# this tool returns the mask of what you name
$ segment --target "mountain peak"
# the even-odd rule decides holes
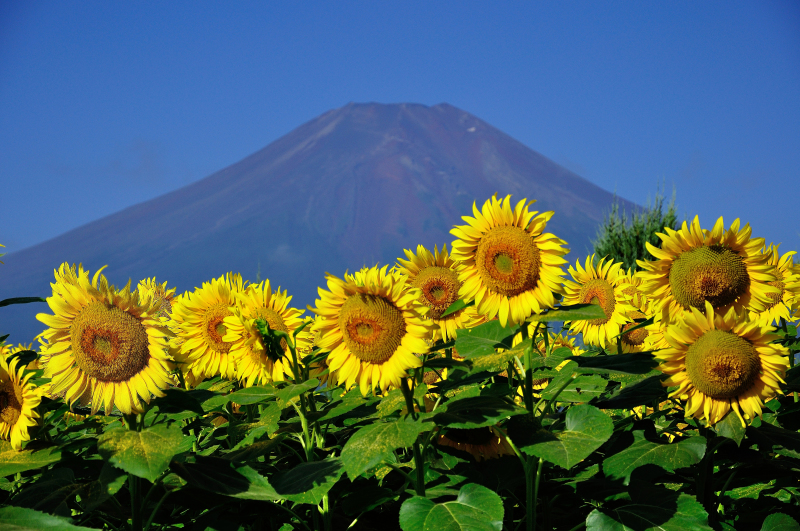
[[[62,261],[81,263],[93,272],[107,263],[109,280],[119,284],[153,276],[186,291],[231,269],[254,281],[260,267],[261,276],[288,290],[298,308],[313,303],[317,286],[325,286],[324,272],[342,273],[379,262],[392,264],[405,250],[451,243],[450,228],[494,193],[538,200],[534,207],[541,211],[556,211],[546,230],[568,241],[573,260],[589,253],[596,228],[614,196],[527,147],[478,118],[445,102],[431,107],[413,103],[350,103],[312,119],[250,156],[193,184],[95,221],[39,245],[6,256],[0,297],[47,295],[53,271]],[[27,340],[40,330],[32,315],[42,309],[0,309],[0,320],[13,341]]]

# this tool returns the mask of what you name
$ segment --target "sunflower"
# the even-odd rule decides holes
[[[794,312],[800,302],[800,275],[794,270],[793,259],[794,251],[787,252],[781,257],[779,253],[779,245],[771,245],[763,248],[761,253],[768,257],[768,262],[777,280],[768,283],[780,292],[769,294],[770,301],[765,310],[759,313],[751,312],[751,318],[757,320],[764,325],[770,325],[781,319],[791,321]]]
[[[486,427],[462,429],[456,428],[447,429],[445,433],[438,436],[436,441],[439,446],[447,446],[470,454],[479,462],[484,460],[500,458],[505,455],[515,455],[513,450],[504,438],[499,434],[500,428],[491,426]]]
[[[157,315],[159,308],[149,297],[140,297],[137,291],[130,292],[130,282],[121,291],[110,285],[99,269],[90,281],[88,271],[63,264],[56,274],[57,282],[52,284],[53,294],[47,301],[54,315],[39,313],[36,318],[50,327],[40,334],[42,349],[41,363],[44,367],[44,378],[51,378],[50,395],[64,397],[70,405],[77,401],[83,405],[91,401],[92,415],[102,407],[107,416],[115,405],[124,415],[142,411],[142,401],[148,403],[152,395],[163,396],[163,389],[170,387],[169,370],[170,359],[165,350],[167,339],[173,335]]]
[[[520,200],[512,210],[509,195],[499,201],[495,195],[484,203],[480,212],[473,202],[474,217],[467,216],[461,217],[468,224],[454,227],[450,232],[458,239],[452,242],[451,259],[464,263],[458,278],[463,283],[458,296],[466,301],[474,300],[478,313],[492,320],[497,315],[504,328],[509,321],[513,324],[520,324],[532,314],[555,305],[554,293],[562,293],[561,281],[564,273],[560,266],[567,262],[561,257],[567,253],[566,242],[549,233],[542,233],[554,212],[539,213],[527,209],[534,201]]]
[[[440,337],[445,341],[456,338],[458,329],[472,328],[483,322],[484,318],[478,314],[473,306],[466,307],[443,318],[441,317],[445,310],[459,298],[459,291],[462,285],[458,273],[461,267],[448,255],[446,243],[440,252],[435,245],[433,254],[422,245],[418,245],[416,254],[410,250],[404,250],[407,259],[398,259],[398,271],[406,276],[410,285],[421,290],[420,302],[431,309],[427,315],[439,328],[434,338]]]
[[[171,313],[172,304],[175,297],[176,288],[167,289],[167,282],[157,283],[155,277],[141,280],[137,286],[137,290],[141,296],[146,296],[154,299],[159,308],[158,316],[169,318]]]
[[[685,415],[706,419],[709,425],[716,423],[732,409],[743,422],[761,414],[763,402],[781,393],[779,385],[788,367],[788,350],[783,346],[772,342],[779,337],[772,332],[774,328],[741,318],[745,314],[738,314],[730,307],[724,314],[714,309],[707,300],[704,313],[693,307],[682,321],[666,327],[665,337],[670,346],[657,354],[663,361],[658,370],[670,375],[661,385],[678,387],[669,395],[686,400]]]
[[[267,383],[271,381],[283,381],[286,375],[293,376],[291,355],[287,343],[282,339],[283,356],[273,360],[267,353],[260,334],[255,325],[257,318],[266,321],[271,329],[291,334],[305,322],[301,317],[303,310],[287,307],[292,298],[278,288],[274,293],[267,279],[259,284],[251,284],[237,296],[237,303],[233,310],[233,314],[224,318],[223,322],[227,331],[221,340],[231,344],[229,355],[233,357],[236,367],[236,375],[245,387]],[[302,356],[301,352],[310,352],[313,337],[309,330],[304,329],[296,337],[298,364]]]
[[[31,439],[30,428],[38,425],[40,416],[36,409],[42,400],[38,389],[29,381],[34,375],[26,371],[19,358],[11,358],[12,352],[8,347],[0,346],[0,439],[10,440],[12,448],[16,450],[22,450],[23,442]]]
[[[191,386],[195,386],[205,379],[221,374],[224,379],[235,379],[236,369],[234,358],[229,354],[232,343],[222,339],[228,333],[224,318],[235,315],[232,309],[235,305],[237,294],[243,292],[245,284],[240,274],[228,273],[218,278],[204,283],[192,293],[185,293],[172,302],[171,324],[176,336],[171,343],[173,355],[179,364],[185,380]]]
[[[565,295],[562,303],[566,305],[592,303],[600,306],[604,310],[605,318],[569,322],[568,325],[571,333],[582,333],[584,342],[604,348],[614,345],[614,337],[619,335],[623,326],[632,321],[628,314],[635,312],[635,308],[631,305],[629,296],[625,294],[625,290],[629,285],[621,281],[626,277],[621,270],[622,263],[605,258],[600,260],[595,268],[594,264],[595,254],[586,258],[584,268],[577,260],[575,269],[570,266],[569,271],[575,281],[565,280]]]
[[[320,298],[316,302],[316,308],[310,308],[317,316],[313,331],[319,333],[317,344],[321,349],[330,351],[327,361],[331,375],[348,389],[358,382],[363,395],[378,388],[384,393],[390,386],[399,386],[408,369],[420,367],[423,363],[416,355],[428,352],[428,343],[436,327],[426,316],[429,310],[419,302],[420,290],[409,286],[402,275],[375,266],[346,276],[344,280],[326,274],[328,290],[319,289]]]
[[[643,270],[639,273],[643,281],[641,289],[646,296],[657,301],[657,318],[669,322],[674,321],[689,313],[692,307],[703,311],[705,302],[710,302],[717,312],[725,313],[729,307],[740,313],[744,310],[760,314],[772,304],[772,297],[778,294],[779,290],[768,283],[776,280],[767,256],[758,252],[764,244],[764,238],[750,239],[752,231],[748,223],[740,230],[740,220],[736,219],[728,230],[724,229],[723,217],[719,218],[711,231],[701,229],[698,216],[688,226],[685,221],[678,232],[665,226],[666,234],[656,233],[662,241],[661,249],[646,242],[647,250],[655,257],[656,261],[636,261]]]

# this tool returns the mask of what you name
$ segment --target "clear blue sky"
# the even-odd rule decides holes
[[[751,223],[756,236],[783,243],[782,250],[800,250],[800,3],[795,1],[703,2],[178,2],[35,2],[6,0],[0,4],[0,238],[10,252],[46,240],[74,227],[198,180],[256,151],[312,117],[350,102],[447,102],[476,115],[585,178],[630,200],[644,204],[660,182],[675,188],[681,214],[698,215],[708,229],[719,215]]]

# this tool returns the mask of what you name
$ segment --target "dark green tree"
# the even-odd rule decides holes
[[[644,243],[648,242],[656,247],[660,247],[661,241],[655,233],[664,231],[665,226],[676,230],[679,226],[675,204],[675,192],[669,204],[665,206],[665,197],[658,189],[653,203],[648,202],[647,206],[639,210],[635,210],[630,218],[624,208],[621,208],[616,195],[609,213],[604,219],[597,232],[597,238],[593,242],[597,259],[607,256],[618,262],[622,262],[625,269],[631,268],[638,269],[636,260],[653,260]]]

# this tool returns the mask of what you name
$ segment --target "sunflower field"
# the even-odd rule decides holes
[[[455,240],[441,248],[406,250],[396,263],[327,277],[309,311],[290,306],[292,297],[269,280],[252,284],[231,272],[183,294],[152,277],[118,289],[102,273],[65,263],[56,268],[51,297],[6,299],[1,304],[42,303],[36,345],[0,345],[0,530],[342,530],[420,531],[583,530],[800,530],[800,369],[794,366],[800,347],[800,266],[738,221],[702,229],[698,218],[658,233],[659,245],[646,244],[652,258],[628,270],[610,258],[592,255],[567,263],[567,242],[546,230],[553,213],[530,210],[533,201],[492,197],[451,230]]]

